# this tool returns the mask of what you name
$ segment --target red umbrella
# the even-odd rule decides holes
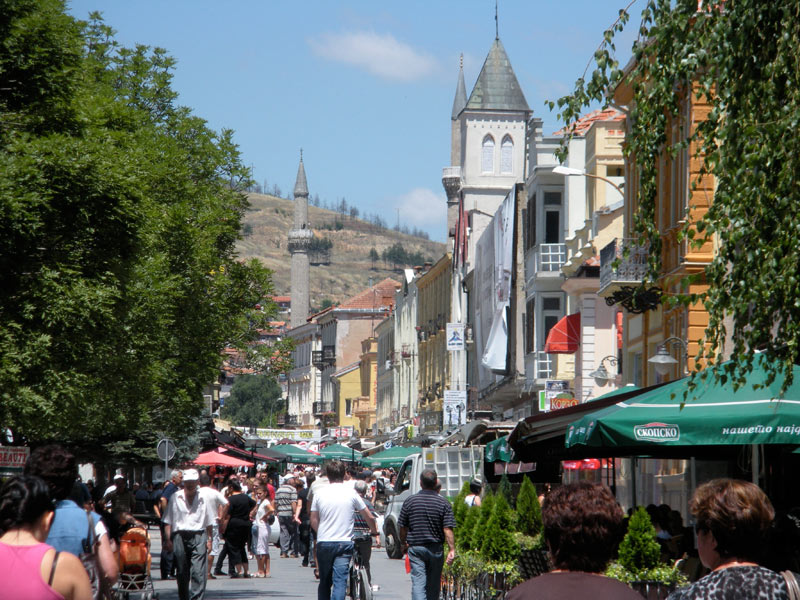
[[[199,454],[197,458],[193,460],[193,464],[207,466],[219,466],[242,467],[249,467],[253,466],[253,463],[230,456],[213,451],[209,451],[204,453]]]

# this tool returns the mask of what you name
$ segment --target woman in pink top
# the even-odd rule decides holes
[[[0,600],[91,600],[91,586],[88,575],[77,557],[68,553],[58,553],[50,546],[43,543],[46,539],[54,516],[54,510],[48,487],[41,479],[31,476],[10,478],[0,489],[0,571],[3,575],[0,587]]]

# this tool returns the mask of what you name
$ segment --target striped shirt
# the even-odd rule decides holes
[[[292,503],[297,500],[297,494],[296,489],[292,486],[284,483],[277,491],[275,495],[275,502],[277,515],[280,517],[284,517],[293,516]]]
[[[410,546],[431,544],[444,542],[444,528],[455,528],[455,522],[451,504],[437,492],[423,489],[418,493],[413,495],[404,501],[398,521],[399,526],[408,529],[407,542]]]

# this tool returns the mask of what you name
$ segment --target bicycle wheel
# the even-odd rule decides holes
[[[357,578],[358,584],[358,594],[354,596],[354,600],[372,600],[373,596],[369,578],[367,572],[366,567],[362,566],[358,568],[358,574]]]

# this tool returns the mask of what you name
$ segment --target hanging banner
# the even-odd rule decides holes
[[[482,366],[496,373],[505,373],[507,369],[508,339],[508,328],[506,320],[506,311],[510,304],[511,284],[513,264],[513,246],[515,201],[513,188],[497,210],[487,231],[492,230],[494,245],[494,278],[494,310],[486,345],[481,360]]]
[[[465,325],[462,323],[447,323],[446,328],[447,351],[460,351],[465,349]]]

